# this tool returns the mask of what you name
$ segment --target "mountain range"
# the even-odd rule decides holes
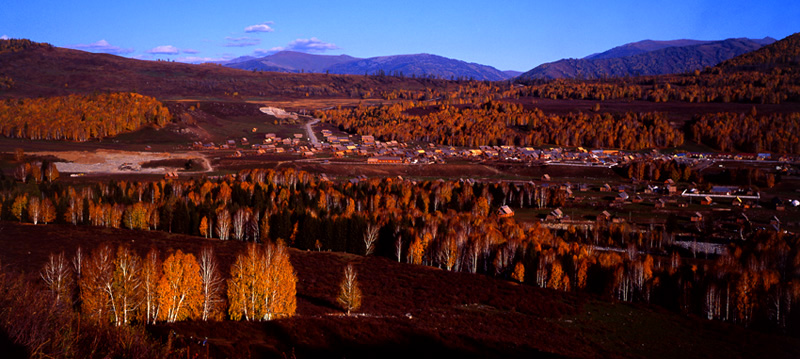
[[[368,74],[402,75],[408,77],[432,77],[446,79],[469,79],[495,81],[505,80],[520,74],[513,71],[504,72],[490,66],[458,60],[430,54],[420,54],[385,56],[366,58],[357,58],[346,55],[333,56],[329,55],[320,55],[289,51],[283,51],[260,58],[240,57],[220,64],[233,68],[257,71],[268,71],[298,73],[304,72],[361,75]]]
[[[702,69],[708,66],[714,66],[724,61],[758,49],[765,45],[773,43],[775,39],[768,37],[763,39],[755,39],[739,38],[716,41],[685,40],[661,41],[647,40],[623,45],[601,53],[591,55],[581,59],[563,59],[555,62],[543,64],[521,75],[519,79],[524,80],[570,78],[594,79],[599,78],[683,73]]]

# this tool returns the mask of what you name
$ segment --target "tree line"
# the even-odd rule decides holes
[[[0,133],[6,137],[42,140],[66,140],[83,142],[92,139],[114,136],[126,132],[137,130],[147,125],[162,126],[171,121],[171,116],[167,108],[154,98],[133,93],[111,93],[107,94],[74,95],[44,98],[20,99],[8,99],[0,102]]]
[[[262,244],[251,243],[236,259],[228,279],[224,278],[212,246],[204,246],[197,256],[177,250],[164,257],[156,249],[152,249],[143,257],[127,246],[121,245],[115,249],[106,243],[87,254],[79,247],[70,260],[64,253],[51,254],[40,274],[56,303],[70,308],[76,307],[82,315],[97,322],[119,326],[134,323],[149,324],[187,320],[220,320],[226,317],[236,320],[267,320],[293,316],[296,308],[296,275],[290,262],[287,249],[281,242]]]
[[[562,116],[543,113],[540,109],[527,110],[520,104],[490,101],[474,105],[453,105],[447,104],[431,105],[419,102],[404,102],[388,105],[370,107],[340,108],[317,112],[316,116],[347,131],[365,135],[373,135],[385,141],[390,141],[435,143],[454,146],[510,145],[519,146],[540,146],[544,145],[601,147],[634,150],[649,148],[675,147],[683,144],[683,134],[671,126],[663,113],[572,113]]]
[[[800,154],[800,139],[797,134],[800,129],[800,113],[759,115],[754,110],[749,113],[743,113],[739,114],[730,112],[700,115],[695,117],[690,130],[695,141],[703,143],[721,151],[742,151],[755,153],[762,152]]]

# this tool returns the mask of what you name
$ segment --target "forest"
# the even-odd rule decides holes
[[[0,102],[0,133],[6,137],[42,140],[66,140],[82,142],[87,140],[113,136],[126,132],[133,131],[147,125],[162,126],[171,121],[171,116],[167,108],[154,98],[133,93],[108,93],[110,94],[73,95],[57,97],[26,99],[10,99]]]
[[[472,106],[443,104],[439,106],[422,103],[404,102],[376,107],[359,107],[347,109],[332,109],[320,112],[316,116],[344,130],[364,135],[373,135],[385,141],[434,143],[453,146],[467,146],[471,147],[489,145],[538,146],[548,145],[636,150],[651,148],[677,147],[684,143],[683,134],[671,126],[665,115],[660,113],[627,113],[623,114],[601,113],[570,113],[566,116],[548,115],[538,109],[526,110],[522,106],[511,103],[490,101]]]
[[[556,290],[585,292],[619,300],[657,304],[672,310],[746,325],[793,330],[799,313],[793,310],[800,299],[800,236],[758,229],[747,233],[744,241],[730,243],[727,254],[700,261],[673,246],[671,229],[641,230],[624,223],[611,223],[599,219],[591,229],[569,228],[557,231],[495,215],[497,207],[507,204],[520,208],[554,208],[564,204],[564,190],[528,184],[486,183],[466,181],[429,181],[414,183],[390,179],[372,179],[356,183],[332,183],[302,171],[290,170],[249,170],[225,178],[182,181],[135,182],[115,181],[75,187],[45,180],[21,184],[8,177],[3,180],[2,219],[35,223],[54,222],[81,225],[165,231],[203,237],[278,245],[282,243],[302,250],[329,250],[386,257],[400,262],[438,267],[444,270],[483,274]],[[232,320],[262,318],[262,314],[244,313],[228,279],[227,312]],[[152,315],[145,320],[171,321],[200,316],[198,307],[183,314],[177,311]],[[97,257],[114,258],[112,249],[98,249],[85,257],[87,262]],[[106,321],[120,322],[114,308],[97,313]],[[194,276],[199,269],[193,264],[180,276]],[[219,319],[224,306],[206,314]],[[239,278],[240,269],[231,269],[230,278]],[[125,248],[117,249],[116,259],[124,255]],[[66,299],[67,294],[54,290],[54,295]],[[160,281],[169,272],[164,264]],[[142,318],[142,314],[131,313],[129,318]]]
[[[740,151],[755,153],[762,152],[800,154],[800,140],[797,136],[797,132],[800,127],[800,113],[763,115],[758,116],[754,110],[747,114],[723,113],[696,116],[691,128],[692,136],[695,141],[706,144],[718,150],[727,152]]]

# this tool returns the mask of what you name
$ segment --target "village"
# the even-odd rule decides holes
[[[678,228],[672,228],[671,242],[694,252],[719,253],[723,244],[741,238],[743,231],[768,228],[778,231],[800,227],[800,223],[791,222],[795,215],[780,215],[789,207],[793,213],[800,204],[800,193],[791,198],[765,197],[753,186],[712,186],[702,189],[694,183],[677,183],[671,179],[662,182],[631,180],[620,183],[619,179],[606,183],[595,180],[579,184],[545,174],[533,180],[499,180],[538,186],[549,190],[541,193],[564,197],[556,208],[545,209],[547,200],[543,199],[539,210],[522,209],[509,205],[501,206],[496,215],[503,217],[514,217],[541,222],[545,226],[557,229],[579,228],[590,229],[599,224],[626,225],[643,232],[655,230],[665,232],[665,228],[679,223]],[[234,158],[256,158],[273,154],[298,156],[296,161],[330,164],[403,165],[433,165],[449,163],[508,164],[519,166],[552,168],[551,166],[587,167],[611,169],[634,161],[665,160],[687,165],[699,171],[710,168],[715,169],[745,164],[756,165],[773,172],[793,176],[797,174],[798,157],[785,156],[775,157],[768,153],[698,153],[684,152],[662,153],[657,150],[644,152],[575,148],[540,148],[505,146],[480,146],[476,148],[458,148],[447,146],[409,144],[396,141],[380,141],[369,135],[353,135],[322,128],[320,141],[312,140],[308,134],[296,133],[282,138],[271,132],[256,139],[231,139],[221,144],[194,142],[193,149],[214,152],[219,151]],[[467,178],[462,181],[498,182],[494,179]],[[347,179],[354,184],[365,179],[365,175]],[[698,242],[696,238],[704,238],[704,242]]]

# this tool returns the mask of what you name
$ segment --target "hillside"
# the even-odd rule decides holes
[[[330,67],[337,64],[353,61],[359,59],[346,55],[330,56],[332,55],[317,55],[291,51],[282,51],[271,55],[260,58],[236,59],[222,64],[228,67],[247,70],[266,71],[287,72],[298,73],[302,72],[323,73]]]
[[[681,40],[674,42],[644,42],[631,44],[616,48],[600,54],[593,55],[586,59],[566,59],[541,65],[523,74],[519,78],[523,80],[569,78],[580,78],[589,79],[615,77],[673,74],[689,72],[718,64],[723,61],[761,48],[768,39],[761,40],[739,39],[729,39],[727,40],[701,43],[697,44],[691,40]],[[677,46],[675,45],[689,44],[691,46]],[[629,53],[634,55],[623,56]],[[646,51],[651,48],[656,50]]]
[[[737,57],[721,63],[718,67],[726,71],[770,70],[775,67],[784,68],[796,67],[800,66],[800,33],[796,33],[785,38],[757,50]]]
[[[455,273],[428,267],[398,263],[389,259],[327,252],[290,250],[291,260],[299,279],[297,287],[297,315],[291,318],[266,322],[240,322],[227,320],[218,322],[187,321],[146,327],[162,345],[172,333],[172,355],[185,358],[195,353],[217,357],[427,357],[506,358],[510,357],[575,358],[603,357],[612,358],[740,358],[757,357],[790,358],[799,356],[800,341],[793,338],[747,330],[739,326],[687,317],[640,305],[614,304],[583,295],[538,288],[466,273]],[[245,243],[237,241],[219,241],[153,231],[148,232],[65,225],[25,225],[2,221],[0,261],[10,270],[38,273],[50,254],[63,251],[70,257],[78,246],[89,252],[105,241],[114,245],[126,243],[142,255],[155,246],[162,254],[177,249],[196,254],[205,243],[213,245],[223,273],[227,273],[235,255],[243,250]],[[357,268],[364,299],[358,316],[344,317],[334,301],[342,267],[350,262]],[[9,344],[0,338],[0,350]],[[205,347],[196,338],[207,338]]]
[[[450,86],[446,82],[421,79],[314,74],[258,73],[209,64],[198,65],[161,61],[145,61],[116,56],[48,46],[15,47],[15,51],[0,51],[0,98],[40,97],[101,92],[135,92],[162,100],[168,99],[197,98],[261,98],[268,97],[273,99],[314,97],[319,98],[342,97],[361,97],[364,91],[375,93],[399,89],[420,90]],[[10,40],[0,40],[0,48],[7,48]]]
[[[304,72],[359,75],[370,74],[402,75],[408,77],[432,77],[445,79],[470,79],[496,81],[507,79],[519,74],[514,72],[503,72],[489,66],[457,60],[429,54],[400,55],[368,58],[364,59],[343,55],[335,56],[310,54],[287,51],[283,51],[266,57],[254,59],[236,59],[222,65],[234,68],[248,70],[286,72],[298,73]]]
[[[708,43],[711,41],[683,39],[679,40],[664,41],[646,40],[625,44],[600,53],[593,54],[583,58],[587,60],[594,60],[614,58],[620,58],[658,50],[670,47],[680,47],[693,46]]]

